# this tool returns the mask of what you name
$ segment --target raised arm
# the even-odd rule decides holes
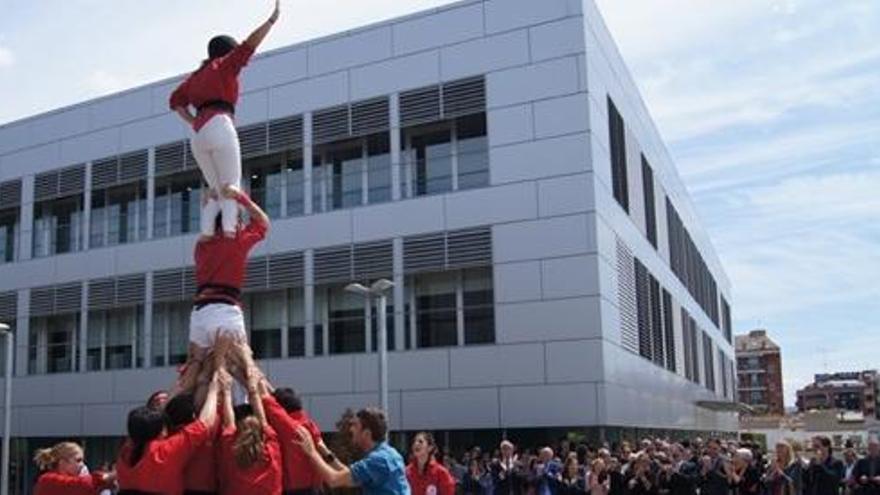
[[[235,423],[233,404],[231,389],[231,378],[223,388],[221,393],[222,401],[221,405],[222,409],[222,426],[224,430],[230,427],[234,427]]]
[[[268,20],[263,23],[248,36],[244,43],[248,45],[255,50],[262,42],[280,15],[280,0],[276,0],[274,9]]]
[[[349,467],[342,465],[337,459],[332,466],[326,462],[318,450],[308,430],[302,426],[297,427],[297,437],[294,442],[301,447],[306,456],[310,458],[313,465],[326,483],[332,488],[343,487],[356,487],[360,485],[354,479],[351,471]]]
[[[270,220],[267,214],[245,193],[239,188],[233,185],[228,185],[224,187],[223,192],[224,196],[228,198],[235,199],[248,213],[252,222],[256,222],[268,229],[270,225]]]

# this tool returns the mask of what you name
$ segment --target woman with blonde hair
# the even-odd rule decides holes
[[[261,398],[257,390],[249,390],[249,404],[241,404],[234,407],[231,392],[231,383],[227,383],[221,391],[222,418],[222,429],[217,463],[218,469],[220,494],[281,495],[283,490],[282,479],[282,460],[281,447],[276,432],[268,423],[262,407],[252,407],[251,404],[261,404]]]
[[[801,495],[803,486],[802,479],[803,464],[795,454],[795,452],[791,444],[784,440],[781,440],[775,444],[775,457],[773,462],[762,479],[767,489],[768,495]]]
[[[111,473],[96,472],[85,476],[81,475],[83,468],[83,450],[78,444],[71,442],[61,442],[50,448],[40,449],[35,452],[34,460],[42,473],[39,477],[34,490],[35,495],[93,495],[105,488],[109,488],[115,480],[115,475]]]

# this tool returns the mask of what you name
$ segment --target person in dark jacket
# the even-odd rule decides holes
[[[699,458],[694,455],[689,443],[685,443],[678,448],[673,450],[673,459],[674,467],[672,480],[671,495],[696,495],[701,476],[700,475],[700,469]]]
[[[760,472],[756,466],[753,451],[746,448],[740,448],[735,453],[732,472],[730,476],[731,485],[734,487],[737,495],[759,495],[762,489],[761,476]]]
[[[500,443],[500,458],[495,460],[490,466],[490,470],[493,489],[492,492],[495,495],[521,495],[525,477],[521,465],[515,455],[514,450],[514,445],[510,442],[505,440]]]
[[[853,470],[852,482],[855,488],[854,495],[880,495],[880,440],[875,436],[869,439],[867,455],[863,458],[858,460]]]
[[[701,495],[730,495],[729,483],[731,471],[730,463],[722,454],[720,441],[717,439],[711,439],[706,442],[706,447],[707,455],[701,458],[701,479],[700,483],[701,491]]]
[[[839,495],[840,486],[845,474],[845,468],[842,462],[832,457],[832,444],[830,438],[823,436],[813,437],[812,443],[814,454],[804,474],[804,495]]]

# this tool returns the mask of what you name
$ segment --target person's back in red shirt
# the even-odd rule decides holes
[[[85,476],[65,474],[53,471],[50,471],[43,474],[39,477],[34,489],[34,495],[95,495],[102,489],[107,487],[103,480],[103,473],[97,472]]]
[[[276,430],[281,446],[282,456],[284,460],[283,469],[283,485],[285,491],[316,490],[322,487],[323,482],[321,476],[315,469],[310,459],[295,441],[298,437],[296,431],[299,426],[303,426],[310,432],[313,441],[316,445],[322,442],[321,433],[318,427],[303,409],[287,412],[272,395],[263,395],[263,403],[268,422]]]
[[[130,440],[125,443],[120,451],[117,463],[117,478],[120,489],[126,489],[170,495],[181,495],[184,489],[183,472],[189,460],[208,439],[210,432],[205,423],[200,420],[196,420],[185,427],[179,432],[166,437],[157,439],[148,443],[141,458],[132,466],[129,461],[133,452],[133,445]]]
[[[235,425],[224,428],[221,435],[218,457],[219,493],[225,495],[247,494],[252,495],[280,495],[282,491],[282,457],[277,435],[274,430],[269,426],[262,428],[262,451],[252,463],[246,466],[242,466],[237,459],[236,450],[236,441],[244,443],[253,441],[249,439],[243,439],[240,435],[251,435],[255,433],[251,431],[239,431]],[[252,421],[256,423],[255,428],[259,428],[259,421],[253,416],[242,421]],[[244,427],[249,430],[250,426]]]

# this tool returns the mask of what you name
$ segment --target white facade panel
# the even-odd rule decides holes
[[[581,11],[580,0],[548,0],[540,2],[536,2],[529,0],[486,0],[486,22],[487,32],[498,32],[535,24],[539,24],[568,16],[579,15]]]
[[[599,298],[594,296],[586,297],[496,305],[496,341],[502,343],[513,343],[593,338],[600,336]]]
[[[543,345],[539,343],[527,344],[495,345],[450,350],[451,360],[450,366],[452,387],[477,387],[534,384],[545,383],[545,366]]]
[[[447,229],[456,229],[471,226],[528,220],[537,218],[537,195],[535,183],[525,182],[482,189],[463,191],[448,196],[445,202],[446,222]]]
[[[561,137],[490,148],[490,175],[493,185],[576,173],[588,170],[589,158],[588,147],[585,141],[585,133]]]
[[[392,59],[387,61],[369,65],[351,70],[351,99],[356,100],[388,94],[397,90],[414,88],[438,83],[440,79],[440,59],[438,51],[430,51]]]
[[[598,258],[593,254],[576,256],[545,259],[541,261],[542,283],[542,293],[544,299],[557,299],[582,296],[591,296],[599,294],[598,273]]]
[[[487,127],[489,142],[491,146],[498,146],[534,140],[534,129],[533,106],[529,104],[519,105],[489,110],[487,117],[488,122]]]
[[[526,261],[522,262],[501,263],[493,266],[496,303],[509,303],[523,301],[533,301],[541,299],[541,261]]]
[[[578,92],[578,76],[577,59],[573,57],[567,57],[491,73],[487,78],[488,106],[493,108],[571,94]]]
[[[441,71],[442,79],[449,80],[520,66],[529,62],[529,46],[527,30],[519,30],[443,47],[441,51]]]
[[[472,428],[496,428],[500,425],[497,388],[468,388],[430,391],[406,392],[402,393],[403,428],[407,430],[433,429],[442,428],[442,425],[455,424],[465,429]]]
[[[400,55],[482,37],[484,29],[483,4],[480,2],[444,10],[432,15],[413,18],[393,25],[394,55]]]
[[[538,61],[585,52],[584,19],[580,16],[575,16],[530,28],[530,44],[532,61]]]
[[[541,180],[538,183],[538,213],[540,217],[552,217],[585,212],[595,209],[592,174],[585,173],[583,174],[571,175]]]
[[[597,409],[598,405],[596,383],[573,383],[561,385],[545,385],[510,387],[501,387],[501,422],[509,427],[539,427],[568,426],[573,424],[586,425],[596,424],[598,419]]]
[[[392,30],[388,25],[374,28],[360,31],[326,40],[322,40],[308,46],[308,61],[309,75],[314,76],[375,62],[392,57]]]

